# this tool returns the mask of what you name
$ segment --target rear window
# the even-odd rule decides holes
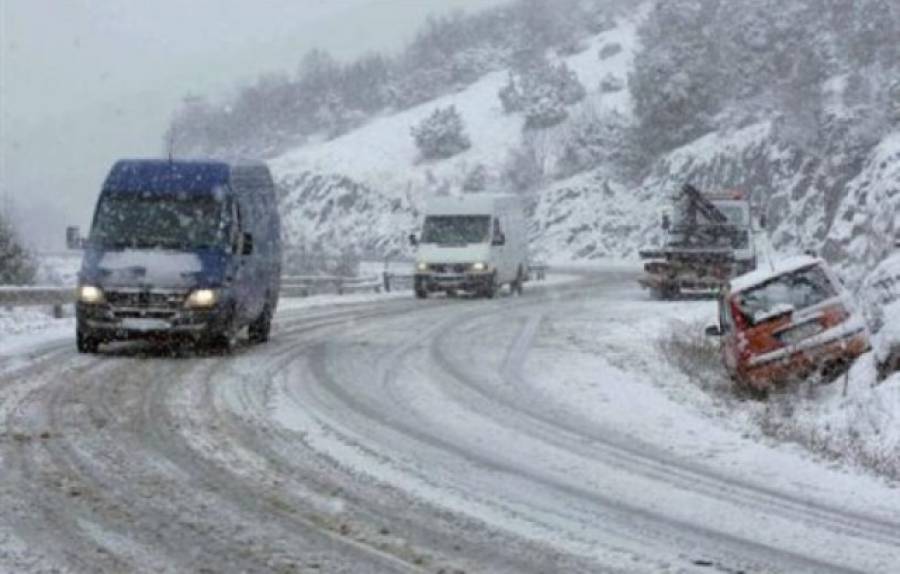
[[[838,292],[821,266],[813,266],[778,276],[756,287],[750,288],[736,295],[738,309],[750,324],[757,324],[792,311],[797,311],[814,306],[836,296]]]

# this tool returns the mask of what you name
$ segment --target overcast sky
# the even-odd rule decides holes
[[[51,247],[60,246],[66,223],[87,226],[104,173],[117,158],[158,155],[166,124],[183,96],[190,93],[225,98],[240,84],[266,72],[295,71],[303,54],[312,47],[323,47],[344,60],[369,50],[395,51],[405,45],[428,15],[459,9],[470,11],[506,2],[495,0],[0,0],[0,189],[9,196],[13,218],[28,241]]]

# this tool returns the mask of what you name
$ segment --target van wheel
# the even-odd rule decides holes
[[[415,291],[415,295],[417,299],[427,299],[428,295],[428,291],[424,289],[416,289]]]
[[[496,296],[497,288],[497,283],[496,270],[491,276],[487,284],[484,288],[482,293],[485,298],[492,299]]]
[[[249,325],[248,330],[249,341],[254,344],[266,343],[270,338],[272,315],[270,306],[267,303],[259,317]]]
[[[78,353],[89,354],[95,354],[98,352],[100,343],[98,339],[90,335],[80,328],[76,328],[76,345]]]
[[[204,342],[204,346],[211,351],[224,354],[230,354],[234,349],[236,342],[235,336],[231,331],[227,331],[210,335]]]

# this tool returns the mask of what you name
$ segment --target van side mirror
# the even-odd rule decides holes
[[[84,239],[81,235],[79,226],[68,226],[66,229],[66,243],[67,249],[74,250],[83,248],[85,243]]]
[[[506,244],[505,235],[502,233],[498,234],[493,240],[492,245],[495,246],[502,246]]]
[[[253,237],[251,233],[243,233],[242,238],[242,244],[241,255],[252,255],[254,248],[254,244]]]
[[[708,325],[705,330],[705,334],[707,337],[718,338],[723,336],[722,330],[719,325]]]
[[[761,214],[759,218],[759,223],[760,229],[766,229],[767,225],[767,218],[765,214]]]
[[[417,236],[414,234],[410,234],[408,237],[409,244],[414,247],[417,247],[419,243]]]
[[[671,222],[668,214],[663,214],[661,220],[660,224],[662,229],[667,232],[670,230],[671,226]]]

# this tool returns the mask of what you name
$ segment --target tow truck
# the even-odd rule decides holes
[[[674,299],[683,294],[718,294],[731,278],[756,270],[757,256],[753,234],[750,202],[741,191],[730,191],[719,193],[704,193],[688,182],[673,198],[672,215],[663,214],[662,226],[667,235],[663,247],[639,250],[639,256],[645,261],[643,274],[638,282],[658,299]]]

